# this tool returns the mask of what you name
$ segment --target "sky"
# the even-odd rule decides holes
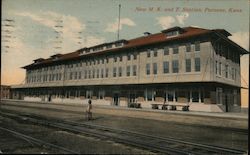
[[[119,4],[121,4],[120,25],[120,30],[119,39],[130,39],[142,36],[144,32],[157,33],[164,29],[176,26],[184,27],[189,26],[194,26],[209,29],[225,29],[233,35],[229,38],[246,49],[249,49],[249,0],[146,0],[2,0],[2,39],[1,54],[2,58],[1,79],[1,84],[12,85],[24,83],[25,75],[25,70],[20,68],[21,67],[32,63],[34,59],[40,58],[47,58],[56,53],[69,53],[83,47],[88,47],[106,42],[111,42],[117,40],[118,20],[118,12]],[[249,57],[246,55],[241,57],[241,80],[242,86],[248,88],[249,84],[248,70]],[[248,90],[242,90],[242,102],[243,106],[247,106],[248,100],[247,96]],[[5,21],[9,19],[14,21]]]

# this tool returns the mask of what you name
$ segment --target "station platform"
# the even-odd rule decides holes
[[[96,114],[113,115],[111,116],[118,117],[116,116],[124,117],[153,120],[168,122],[182,123],[186,124],[195,125],[211,126],[220,127],[231,128],[248,129],[248,114],[244,113],[218,113],[204,112],[182,111],[160,110],[160,109],[132,108],[117,106],[113,106],[93,105],[93,113]],[[86,111],[86,104],[59,103],[41,102],[35,102],[19,100],[3,100],[2,103],[15,104],[29,106],[39,107],[43,108],[43,107],[61,110],[83,113]]]

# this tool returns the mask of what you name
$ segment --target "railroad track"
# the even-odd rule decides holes
[[[41,147],[45,148],[46,147],[50,147],[48,148],[59,150],[65,152],[63,153],[77,154],[81,154],[78,152],[76,152],[65,148],[61,146],[56,145],[51,143],[46,142],[41,140],[24,134],[13,130],[11,129],[6,128],[2,127],[0,127],[0,130],[7,132],[13,135],[18,138],[22,139],[29,142],[29,143],[34,144]]]
[[[150,135],[146,135],[141,133],[124,130],[111,128],[106,126],[96,125],[89,123],[80,123],[52,118],[46,118],[42,116],[38,115],[31,114],[27,114],[15,112],[14,113],[9,111],[8,113],[1,112],[0,115],[14,119],[37,124],[58,128],[62,130],[66,130],[75,133],[87,135],[93,137],[95,137],[106,140],[111,140],[115,142],[126,144],[149,150],[154,152],[168,154],[185,154],[204,155],[219,154],[223,155],[234,154],[242,154],[246,153],[246,151],[229,148],[215,146],[203,144],[199,144],[170,138],[166,138],[155,136]]]
[[[70,110],[60,109],[55,109],[47,107],[34,107],[25,105],[21,105],[7,104],[10,103],[15,103],[16,101],[3,101],[7,103],[2,103],[0,104],[4,106],[17,107],[26,108],[30,109],[34,109],[38,110],[39,109],[53,111],[68,113],[81,114],[82,116],[83,112],[82,112]],[[226,127],[210,126],[206,125],[192,124],[192,126],[198,127],[202,127],[218,130],[224,130],[231,131],[243,134],[248,135],[248,129],[242,129],[238,128]],[[188,126],[191,124],[179,123],[175,122],[174,124],[179,124],[181,125]],[[47,103],[39,103],[33,102],[37,104],[41,104],[43,105]],[[72,106],[72,105],[63,105],[66,106]],[[24,102],[22,101],[17,101],[19,102]],[[73,106],[77,106],[78,105],[74,105]],[[33,103],[32,101],[31,103]]]

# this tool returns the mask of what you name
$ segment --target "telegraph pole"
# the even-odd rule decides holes
[[[118,29],[117,40],[119,40],[119,36],[120,26],[120,16],[121,4],[119,4],[119,11],[118,24]]]

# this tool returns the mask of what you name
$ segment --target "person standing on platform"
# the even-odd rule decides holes
[[[91,109],[92,111],[92,105],[91,104],[92,102],[90,98],[88,101],[88,104],[86,112],[87,116],[87,120],[91,120],[92,118],[92,114]]]

